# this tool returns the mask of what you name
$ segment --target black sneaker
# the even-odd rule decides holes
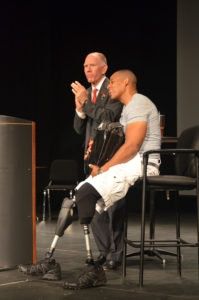
[[[64,289],[68,289],[75,290],[89,288],[94,287],[98,287],[106,284],[106,276],[104,271],[101,265],[97,264],[94,265],[90,265],[86,266],[78,277],[76,281],[77,282],[64,282]]]
[[[55,281],[60,280],[62,279],[61,270],[60,264],[58,263],[54,263],[56,264],[52,265],[49,271],[43,275],[42,279],[45,280],[51,280]]]
[[[50,270],[55,267],[56,263],[55,259],[44,259],[39,261],[35,264],[23,265],[22,264],[18,266],[18,270],[23,273],[29,275],[41,275],[46,273]]]

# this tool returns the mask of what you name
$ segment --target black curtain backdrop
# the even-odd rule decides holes
[[[77,135],[73,129],[74,105],[74,99],[70,86],[72,81],[77,80],[87,86],[83,70],[84,57],[89,53],[95,51],[103,52],[107,56],[109,68],[107,75],[109,76],[118,69],[127,68],[135,72],[138,78],[138,90],[150,98],[157,106],[159,111],[166,116],[165,135],[176,136],[176,1],[172,0],[162,1],[157,0],[147,1],[137,0],[133,1],[110,1],[91,2],[75,1],[33,2],[8,1],[1,5],[0,15],[1,51],[1,101],[0,114],[14,116],[35,121],[37,130],[37,166],[49,166],[52,160],[58,158],[76,158],[82,166],[83,148],[83,138]]]

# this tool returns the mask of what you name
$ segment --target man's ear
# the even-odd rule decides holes
[[[125,78],[124,81],[125,86],[127,86],[129,83],[129,79],[127,78]]]
[[[103,75],[105,75],[107,71],[108,67],[108,65],[104,65],[103,68]]]

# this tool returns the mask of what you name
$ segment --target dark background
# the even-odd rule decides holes
[[[36,122],[36,154],[37,166],[49,166],[53,159],[60,158],[76,158],[82,167],[83,146],[82,148],[83,138],[77,135],[73,129],[74,105],[74,99],[70,86],[72,81],[77,80],[87,86],[83,71],[84,58],[89,53],[95,51],[103,52],[107,56],[109,68],[107,74],[108,78],[114,71],[123,68],[128,68],[135,72],[138,78],[138,91],[146,95],[156,104],[159,111],[166,116],[165,135],[176,136],[176,130],[176,0],[160,1],[156,0],[148,1],[139,0],[125,1],[107,1],[91,1],[50,1],[32,2],[8,1],[1,5],[0,16],[1,50],[1,87],[0,91],[1,99],[0,114],[14,116],[34,121]]]

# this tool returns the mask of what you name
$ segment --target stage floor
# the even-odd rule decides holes
[[[144,277],[144,287],[140,289],[138,285],[139,269],[139,257],[132,257],[127,259],[127,275],[125,280],[122,279],[122,270],[106,272],[107,278],[107,282],[106,286],[75,291],[64,290],[62,286],[65,280],[72,281],[84,265],[86,255],[85,251],[83,231],[81,226],[77,220],[66,230],[64,236],[59,240],[54,257],[61,265],[63,280],[51,282],[41,280],[41,277],[32,276],[27,276],[15,270],[4,271],[0,272],[0,300],[6,300],[10,299],[17,300],[32,300],[71,299],[76,300],[93,299],[97,300],[108,299],[131,299],[142,300],[149,299],[153,300],[180,299],[199,299],[199,285],[197,267],[197,248],[182,248],[183,257],[182,266],[182,278],[178,278],[176,270],[176,257],[164,256],[166,260],[165,268],[156,257],[146,257]],[[54,220],[50,222],[37,222],[37,260],[42,259],[47,249],[50,245],[53,237],[56,221]],[[175,238],[175,229],[174,224],[175,216],[170,212],[166,212],[165,214],[157,213],[156,237],[161,238]],[[182,232],[184,239],[191,241],[196,241],[196,222],[194,212],[182,213]],[[135,213],[129,216],[129,233],[128,235],[130,239],[139,239],[140,225],[140,218],[139,214]],[[92,234],[91,239],[94,257],[98,257],[98,254]],[[132,252],[132,248],[128,248],[128,252]],[[165,249],[168,250],[176,250],[174,249]]]

